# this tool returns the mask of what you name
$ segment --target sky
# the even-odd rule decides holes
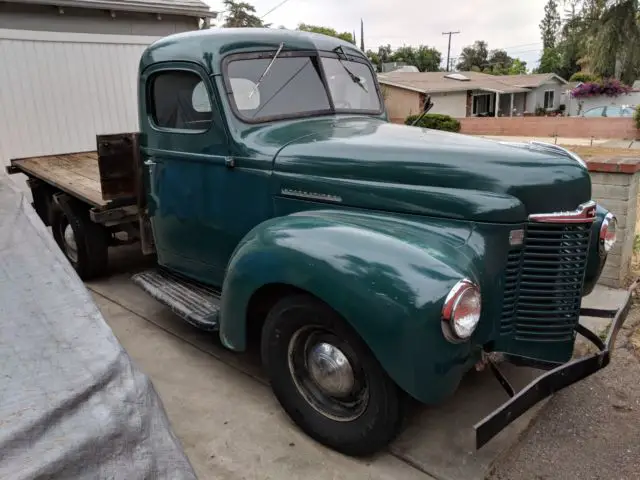
[[[389,44],[394,48],[406,45],[416,46],[422,44],[437,48],[443,55],[443,66],[446,61],[448,37],[441,32],[456,31],[461,33],[452,36],[451,56],[457,56],[463,47],[472,44],[476,40],[486,40],[490,49],[504,48],[511,57],[518,57],[527,62],[527,68],[536,67],[541,53],[541,44],[539,24],[544,14],[545,0],[426,0],[287,0],[283,4],[265,17],[264,21],[276,27],[282,26],[293,29],[300,23],[327,26],[340,31],[356,32],[357,40],[360,45],[360,18],[364,20],[365,38],[365,48],[376,51],[378,46]],[[283,0],[243,0],[255,6],[257,15],[261,17]],[[215,11],[223,11],[222,0],[204,0]]]

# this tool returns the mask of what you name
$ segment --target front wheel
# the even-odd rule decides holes
[[[295,295],[279,301],[268,314],[262,332],[262,355],[274,393],[286,412],[298,426],[314,439],[342,453],[355,456],[369,455],[385,447],[396,435],[402,422],[402,393],[382,368],[362,339],[354,332],[338,314],[325,304],[308,295]]]

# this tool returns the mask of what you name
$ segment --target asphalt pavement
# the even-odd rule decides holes
[[[549,402],[517,444],[498,461],[489,477],[492,480],[537,480],[573,479],[586,480],[629,480],[640,479],[640,363],[637,350],[640,325],[640,309],[637,305],[631,312],[619,335],[612,362],[606,369],[556,394]],[[634,332],[637,346],[630,340]]]

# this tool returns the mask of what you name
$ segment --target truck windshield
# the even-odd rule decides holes
[[[279,56],[256,89],[258,81],[270,62],[270,58],[232,60],[228,65],[226,72],[227,80],[231,88],[230,98],[240,118],[254,122],[266,121],[272,119],[308,116],[338,112],[379,113],[381,109],[378,95],[370,68],[363,62],[342,59],[342,65],[337,57],[297,56]],[[326,89],[322,79],[322,68],[326,76],[329,92]],[[334,104],[335,110],[330,107],[329,91]],[[355,82],[349,72],[360,80]]]

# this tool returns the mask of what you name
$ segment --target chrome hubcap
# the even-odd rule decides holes
[[[77,262],[77,246],[74,233],[70,225],[66,225],[65,230],[64,228],[63,236],[65,244],[65,249],[68,256],[72,261]]]
[[[309,326],[300,328],[291,338],[288,349],[288,363],[291,376],[298,391],[311,407],[323,415],[333,420],[344,422],[351,421],[359,417],[365,412],[369,399],[369,393],[365,374],[352,348],[345,342],[333,333],[316,326]]]
[[[325,342],[321,342],[312,347],[309,352],[307,358],[308,369],[311,378],[322,391],[329,395],[337,397],[341,397],[349,394],[354,387],[355,381],[353,370],[349,361],[343,352],[335,346]]]

